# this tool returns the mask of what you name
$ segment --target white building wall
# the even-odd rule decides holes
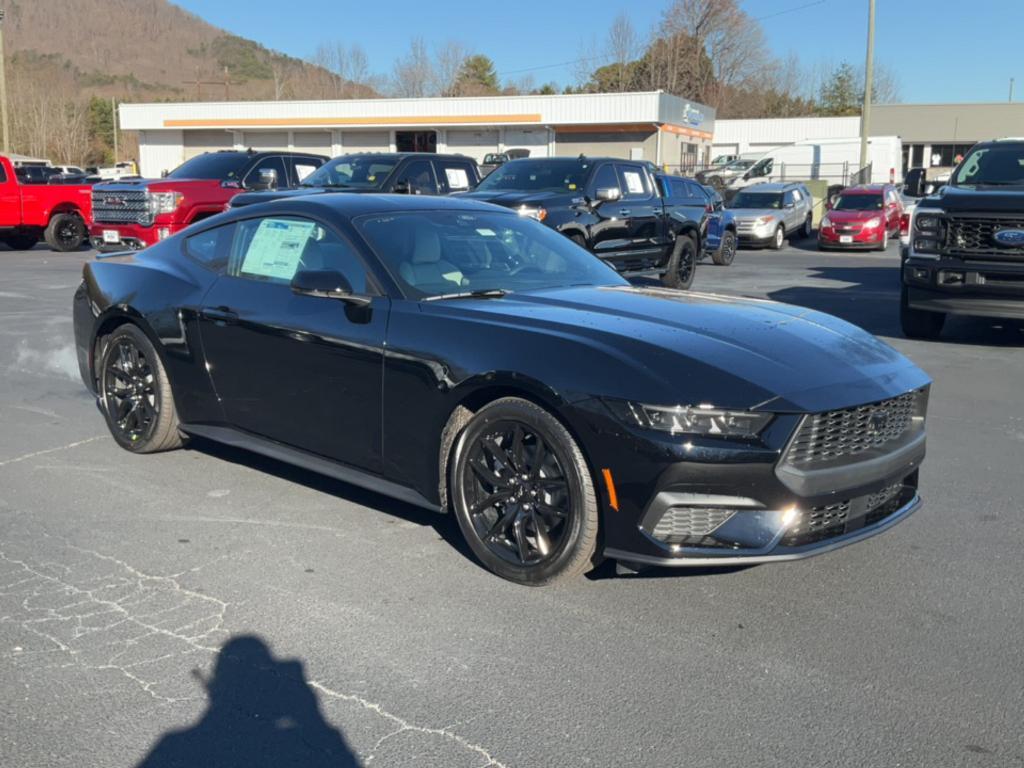
[[[184,161],[182,130],[155,130],[153,131],[140,131],[139,140],[139,173],[145,177],[159,177],[163,170],[172,170]]]
[[[860,129],[860,117],[849,117],[819,117],[764,119],[719,120],[715,122],[712,154],[736,153],[740,154],[763,153],[780,146],[811,139],[859,137]]]

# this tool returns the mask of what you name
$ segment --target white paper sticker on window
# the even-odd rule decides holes
[[[623,176],[626,182],[627,190],[629,194],[644,194],[644,189],[641,176],[638,172],[630,171],[624,171]]]
[[[295,163],[295,169],[298,180],[301,182],[315,170],[317,166]]]
[[[296,272],[302,255],[316,225],[312,222],[276,219],[263,219],[260,224],[249,245],[242,263],[241,272],[242,276],[252,276],[285,281],[290,281]]]
[[[460,189],[468,189],[470,185],[467,172],[462,168],[446,168],[445,171],[449,188],[453,190]]]

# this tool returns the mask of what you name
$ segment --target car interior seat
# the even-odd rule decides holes
[[[452,288],[460,288],[463,284],[463,274],[454,264],[442,258],[442,249],[440,237],[434,227],[426,222],[416,222],[410,233],[410,248],[405,259],[401,263],[399,269],[402,279],[414,287],[446,287],[449,283]]]

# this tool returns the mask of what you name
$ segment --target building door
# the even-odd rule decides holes
[[[436,152],[437,146],[437,135],[435,131],[397,131],[395,135],[396,139],[396,150],[399,152],[427,152],[432,153]]]

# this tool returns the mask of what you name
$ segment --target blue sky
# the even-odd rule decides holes
[[[344,0],[295,0],[283,6],[280,0],[174,0],[179,5],[228,30],[297,57],[309,57],[320,43],[359,43],[368,54],[372,70],[386,74],[413,36],[421,35],[431,44],[453,39],[492,57],[503,80],[515,80],[530,73],[538,84],[552,80],[562,85],[573,82],[574,66],[563,64],[584,54],[588,43],[601,41],[614,18],[625,10],[637,30],[644,33],[656,23],[668,0],[587,0],[578,3],[553,0],[520,0],[510,3],[487,0],[382,0],[375,2]],[[898,74],[903,102],[1006,101],[1010,76],[1017,78],[1016,98],[1024,101],[1024,0],[876,0],[876,59]],[[844,60],[863,67],[868,0],[740,0],[747,13],[759,19],[773,53],[782,57],[794,52],[808,69]]]

